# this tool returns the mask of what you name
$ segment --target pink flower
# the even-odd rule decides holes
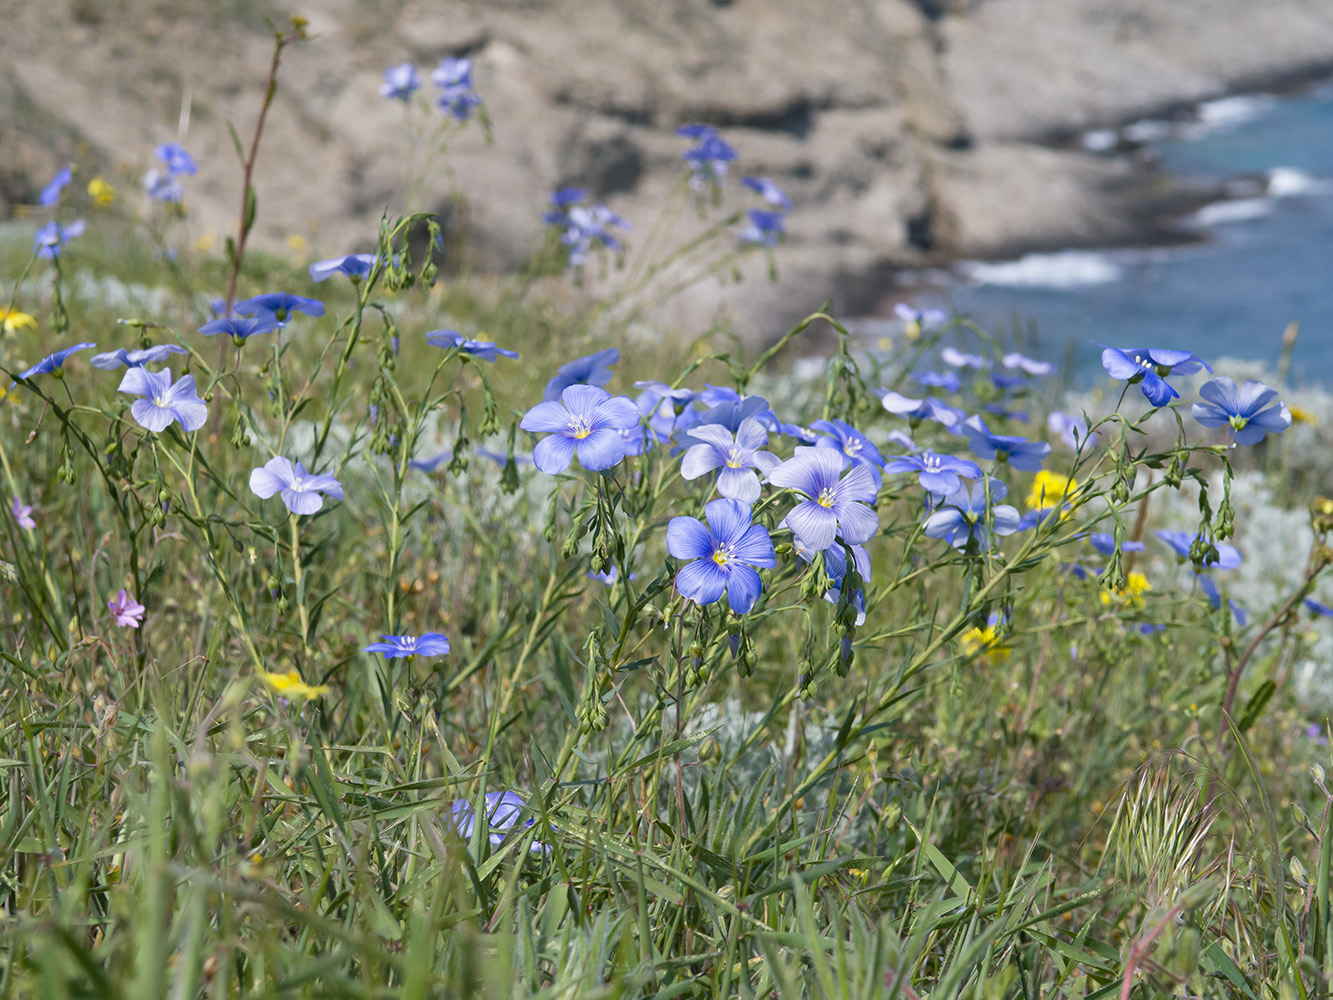
[[[33,509],[31,505],[22,504],[18,498],[14,497],[12,501],[11,509],[20,527],[30,531],[36,527],[36,523],[31,515]]]
[[[126,590],[122,588],[114,599],[107,602],[116,624],[121,627],[138,628],[146,609],[143,605],[128,596]]]

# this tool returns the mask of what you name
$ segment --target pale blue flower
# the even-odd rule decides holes
[[[207,406],[198,394],[193,376],[186,374],[173,383],[171,369],[152,372],[143,367],[129,367],[117,391],[145,397],[134,402],[131,407],[131,414],[138,423],[149,431],[162,432],[174,421],[179,422],[183,430],[191,433],[203,426],[207,418]]]

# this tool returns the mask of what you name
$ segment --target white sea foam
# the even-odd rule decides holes
[[[1145,119],[1125,126],[1122,130],[1122,134],[1125,139],[1132,142],[1145,143],[1163,139],[1171,135],[1174,130],[1172,123],[1163,120],[1151,119]]]
[[[1197,114],[1200,125],[1207,129],[1219,129],[1232,127],[1252,119],[1263,113],[1275,105],[1277,99],[1270,95],[1258,94],[1254,95],[1236,95],[1204,102],[1197,107]]]
[[[1091,152],[1105,152],[1114,148],[1119,143],[1119,136],[1115,129],[1101,129],[1084,133],[1081,139],[1083,148]]]
[[[1327,179],[1316,177],[1301,170],[1289,167],[1276,167],[1268,170],[1267,193],[1274,198],[1323,193],[1333,188],[1333,183]]]
[[[1206,205],[1195,213],[1190,220],[1192,224],[1202,227],[1250,221],[1264,217],[1272,212],[1275,202],[1272,198],[1260,197],[1221,201]]]
[[[963,261],[957,266],[964,276],[974,283],[1015,287],[1042,287],[1056,289],[1068,289],[1114,282],[1121,277],[1121,269],[1106,254],[1074,250],[1045,254],[1028,254],[1016,261],[1002,262]]]

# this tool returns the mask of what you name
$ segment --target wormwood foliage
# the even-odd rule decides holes
[[[56,997],[1032,997],[1325,995],[1332,958],[1329,813],[1319,729],[1289,689],[1329,610],[1311,597],[1328,560],[1333,501],[1309,498],[1312,545],[1297,587],[1270,603],[1230,582],[1244,557],[1245,525],[1232,506],[1233,463],[1284,477],[1280,435],[1292,417],[1268,386],[1217,376],[1187,402],[1181,379],[1208,364],[1181,350],[1106,348],[1102,363],[1126,391],[1098,415],[1057,412],[1050,367],[966,320],[903,307],[900,337],[872,348],[820,311],[760,352],[743,349],[721,329],[679,345],[645,332],[649,307],[688,286],[779,255],[786,197],[768,177],[744,181],[773,210],[729,211],[728,165],[741,156],[710,126],[688,126],[679,194],[639,249],[631,225],[573,188],[555,193],[550,238],[525,276],[439,278],[466,250],[430,215],[389,215],[361,252],[298,265],[246,251],[260,205],[252,178],[265,115],[247,148],[233,129],[244,205],[223,257],[178,244],[197,165],[179,142],[161,146],[136,208],[133,179],[97,177],[84,196],[64,170],[41,195],[47,220],[0,256],[11,287],[1,348],[0,467],[7,498],[0,514],[0,995]],[[488,126],[483,77],[463,59],[439,67],[430,156]],[[387,72],[383,95],[411,115],[421,76],[408,63]],[[262,112],[275,100],[282,52],[306,39],[300,21],[278,32]],[[558,272],[604,268],[572,307]],[[1166,495],[1198,496],[1193,523],[1165,522]],[[681,208],[699,225],[672,244]],[[409,204],[431,171],[408,176]],[[814,367],[793,359],[828,346]]]

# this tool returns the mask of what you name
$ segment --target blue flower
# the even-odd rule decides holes
[[[1095,432],[1090,435],[1087,422],[1080,417],[1058,411],[1052,411],[1048,416],[1047,422],[1049,431],[1060,438],[1071,450],[1077,451],[1081,447],[1095,447],[1101,438]]]
[[[471,76],[472,66],[469,59],[444,58],[432,75],[432,82],[441,90],[435,101],[440,109],[460,122],[465,122],[471,117],[473,110],[481,105],[482,101],[474,89]]]
[[[615,566],[611,566],[608,570],[601,572],[595,572],[589,571],[584,574],[588,578],[597,580],[608,587],[613,586],[617,581],[619,577],[619,569]],[[634,580],[638,575],[634,573],[629,573],[629,579]]]
[[[54,221],[50,221],[36,231],[34,238],[33,251],[39,258],[48,259],[58,257],[69,240],[82,234],[86,228],[83,220],[76,220],[68,225],[60,225]]]
[[[405,102],[409,101],[411,97],[421,86],[421,81],[415,66],[409,62],[405,62],[399,65],[388,68],[383,71],[384,81],[380,89],[381,97],[388,99],[395,99]]]
[[[681,477],[686,480],[692,480],[720,468],[717,480],[717,491],[725,497],[753,504],[760,496],[760,473],[768,473],[782,462],[777,456],[761,449],[768,444],[768,432],[756,419],[746,418],[734,434],[719,424],[703,424],[693,428],[689,437],[696,443],[686,451],[681,463]]]
[[[450,652],[450,641],[441,633],[431,632],[418,636],[409,636],[381,635],[383,642],[373,643],[363,648],[363,652],[382,653],[385,659],[424,656],[432,657],[445,655]]]
[[[1178,392],[1165,381],[1166,376],[1173,374],[1185,375],[1194,373],[1203,368],[1212,371],[1209,365],[1190,352],[1173,350],[1139,348],[1119,349],[1096,344],[1103,348],[1101,359],[1105,369],[1112,378],[1126,380],[1131,384],[1141,383],[1142,392],[1155,407],[1163,406],[1179,396]]]
[[[557,474],[568,468],[576,452],[582,466],[590,471],[600,471],[613,467],[626,456],[628,443],[621,432],[635,427],[640,422],[640,412],[634,401],[624,396],[611,397],[606,391],[591,385],[575,384],[564,389],[559,401],[543,401],[527,411],[519,425],[523,430],[548,433],[535,447],[533,457],[537,468],[547,474]]]
[[[1191,552],[1199,535],[1183,531],[1160,530],[1155,533],[1158,538],[1170,546],[1182,561],[1191,558]],[[1218,559],[1206,564],[1208,568],[1227,570],[1239,567],[1242,562],[1242,556],[1234,546],[1223,542],[1214,542],[1218,555]]]
[[[794,490],[806,498],[787,513],[784,521],[802,545],[813,550],[826,550],[839,534],[848,544],[861,544],[872,538],[878,529],[878,517],[872,507],[877,497],[877,489],[873,475],[864,465],[854,464],[839,452],[828,448],[798,447],[795,457],[778,466],[769,474],[769,481],[775,485]]]
[[[173,383],[170,368],[153,373],[142,367],[129,367],[119,386],[117,391],[146,397],[133,402],[130,413],[138,423],[149,431],[162,432],[174,421],[179,422],[183,430],[190,432],[199,429],[207,420],[207,407],[198,395],[193,375],[185,375]]]
[[[1116,550],[1116,542],[1114,536],[1108,532],[1095,532],[1088,536],[1089,543],[1096,551],[1104,556],[1110,557]],[[1123,552],[1130,552],[1145,551],[1146,547],[1143,542],[1126,540],[1121,543],[1120,547]]]
[[[938,509],[925,519],[923,529],[927,536],[946,540],[952,545],[959,548],[965,547],[971,538],[975,538],[983,549],[987,546],[986,505],[986,481],[982,480],[969,488],[962,485],[959,490],[943,499]],[[993,505],[992,510],[995,535],[1008,535],[1018,530],[1020,519],[1018,511],[1010,505]],[[991,478],[989,482],[991,504],[1007,497],[1007,489],[1001,481]]]
[[[834,586],[823,595],[825,600],[834,604],[838,603],[847,571],[846,549],[840,541],[823,550],[825,572]],[[870,582],[871,566],[868,551],[862,545],[850,545],[855,568],[863,583]],[[857,627],[865,623],[865,597],[863,587],[859,587],[851,596],[851,602],[858,612],[856,622]],[[816,553],[798,543],[794,548],[798,557],[810,563]]]
[[[960,387],[960,380],[954,372],[938,373],[931,370],[914,375],[915,380],[921,384],[932,387],[941,388],[948,392],[958,392]]]
[[[947,315],[943,310],[935,309],[918,310],[905,303],[899,303],[894,306],[894,314],[905,323],[905,335],[910,338],[915,338],[928,329],[942,325],[947,321]]]
[[[622,245],[620,240],[610,229],[629,230],[629,223],[603,204],[585,205],[577,204],[587,193],[586,189],[566,188],[551,194],[551,201],[558,210],[544,213],[543,218],[546,223],[562,230],[561,241],[569,250],[569,265],[581,268],[594,248],[619,249]]]
[[[182,200],[184,192],[183,186],[176,177],[167,172],[154,168],[147,171],[143,178],[143,186],[146,193],[151,200],[166,203],[177,203]]]
[[[1053,371],[1053,365],[1047,362],[1031,359],[1017,352],[1004,354],[1001,360],[1002,365],[1009,370],[1017,368],[1030,375],[1045,375]]]
[[[941,349],[941,359],[952,366],[961,368],[965,367],[979,369],[985,367],[985,359],[979,355],[962,352],[951,346]]]
[[[72,181],[72,168],[67,165],[59,171],[44,188],[39,197],[39,204],[48,207],[53,206],[58,202],[62,189]]]
[[[493,847],[502,845],[507,835],[518,826],[518,822],[526,807],[524,800],[512,790],[485,794],[485,816],[489,842]],[[453,802],[451,809],[451,818],[455,830],[463,840],[470,841],[476,827],[475,807],[468,800],[460,799]],[[531,852],[546,853],[550,850],[548,845],[535,841],[531,845]],[[536,820],[530,817],[522,823],[523,830],[532,827]]]
[[[854,463],[866,466],[872,472],[877,488],[881,480],[881,473],[885,460],[876,445],[863,434],[843,421],[834,419],[813,421],[809,429],[819,434],[814,443],[816,447],[832,448],[839,451]]]
[[[751,208],[747,213],[748,223],[739,231],[738,236],[741,242],[771,249],[776,246],[786,234],[784,213]]]
[[[321,493],[339,501],[344,499],[343,487],[334,476],[323,474],[315,475],[308,472],[300,461],[295,463],[284,457],[278,456],[271,459],[263,466],[252,470],[249,482],[250,491],[262,499],[267,499],[280,491],[285,506],[294,514],[303,515],[313,514],[322,508],[323,501]]]
[[[762,585],[756,568],[771,568],[777,564],[771,537],[762,525],[753,524],[750,507],[740,501],[725,498],[710,501],[705,507],[706,525],[694,517],[680,516],[672,518],[667,527],[667,549],[674,558],[690,561],[677,572],[676,588],[684,597],[702,605],[714,603],[726,592],[730,609],[737,614],[747,614],[762,592]]]
[[[517,359],[519,355],[515,351],[499,348],[492,342],[474,340],[466,338],[456,331],[442,329],[429,332],[424,336],[428,344],[445,349],[456,349],[461,353],[492,363],[500,356]]]
[[[951,428],[959,424],[964,416],[962,412],[933,398],[917,399],[906,397],[894,391],[885,391],[881,398],[882,404],[885,410],[908,419],[913,427],[928,419],[937,421],[946,427]]]
[[[1234,443],[1242,445],[1256,444],[1268,433],[1279,434],[1286,430],[1292,422],[1291,414],[1285,403],[1275,402],[1278,392],[1255,380],[1247,380],[1239,390],[1233,380],[1227,377],[1218,377],[1204,384],[1198,392],[1207,402],[1195,402],[1192,408],[1194,419],[1204,426],[1211,428],[1228,425],[1232,428]]]
[[[982,470],[976,463],[952,456],[937,454],[929,449],[921,454],[895,457],[891,459],[885,469],[887,473],[919,472],[919,483],[927,492],[941,496],[948,496],[957,492],[962,486],[960,477],[975,479],[982,475]]]
[[[1303,601],[1306,608],[1316,616],[1333,617],[1333,608],[1313,598],[1308,598]]]
[[[338,273],[346,274],[356,284],[375,267],[376,259],[375,254],[352,254],[316,262],[309,267],[309,275],[314,282],[321,282]]]
[[[105,370],[113,370],[120,367],[140,367],[149,363],[158,363],[166,360],[171,354],[187,354],[186,348],[176,345],[155,345],[147,348],[130,351],[122,348],[112,352],[95,355],[89,360],[93,367]]]
[[[793,207],[793,203],[785,194],[771,179],[747,176],[742,178],[742,184],[761,195],[765,202],[784,211],[790,211]]]
[[[63,378],[63,363],[71,355],[82,350],[97,347],[95,342],[83,342],[49,355],[20,374],[19,378],[27,379],[37,374],[49,373],[58,378]]]
[[[612,376],[610,366],[616,364],[620,359],[620,352],[614,348],[608,348],[594,354],[573,360],[560,367],[556,376],[549,380],[544,393],[544,400],[549,402],[560,399],[564,390],[570,386],[578,384],[600,386],[609,382]]]
[[[963,429],[969,439],[969,444],[974,454],[984,458],[992,458],[999,462],[1008,462],[1012,467],[1031,472],[1040,471],[1045,458],[1050,454],[1051,446],[1045,442],[1030,442],[1020,436],[994,434],[980,417],[974,415],[964,423]]]
[[[1222,597],[1220,590],[1210,576],[1199,574],[1196,578],[1203,592],[1214,609],[1220,609]],[[1239,626],[1243,627],[1247,624],[1248,616],[1246,611],[1235,602],[1228,600],[1229,607]]]
[[[160,144],[155,151],[156,157],[165,164],[167,170],[172,176],[193,175],[197,174],[197,168],[190,154],[177,143]]]
[[[226,317],[209,321],[196,331],[207,336],[222,334],[230,336],[234,344],[241,346],[246,339],[254,335],[270,332],[279,328],[281,324],[272,318],[262,317],[241,318],[237,317]]]
[[[321,301],[284,292],[263,294],[249,298],[237,303],[232,310],[236,316],[255,316],[262,319],[270,319],[279,324],[284,324],[293,312],[300,312],[313,317],[324,316],[325,308]]]
[[[682,157],[691,168],[690,187],[696,190],[701,190],[710,185],[720,185],[727,173],[729,163],[737,157],[736,151],[709,126],[688,125],[677,129],[677,134],[697,141],[698,145],[682,153]]]

